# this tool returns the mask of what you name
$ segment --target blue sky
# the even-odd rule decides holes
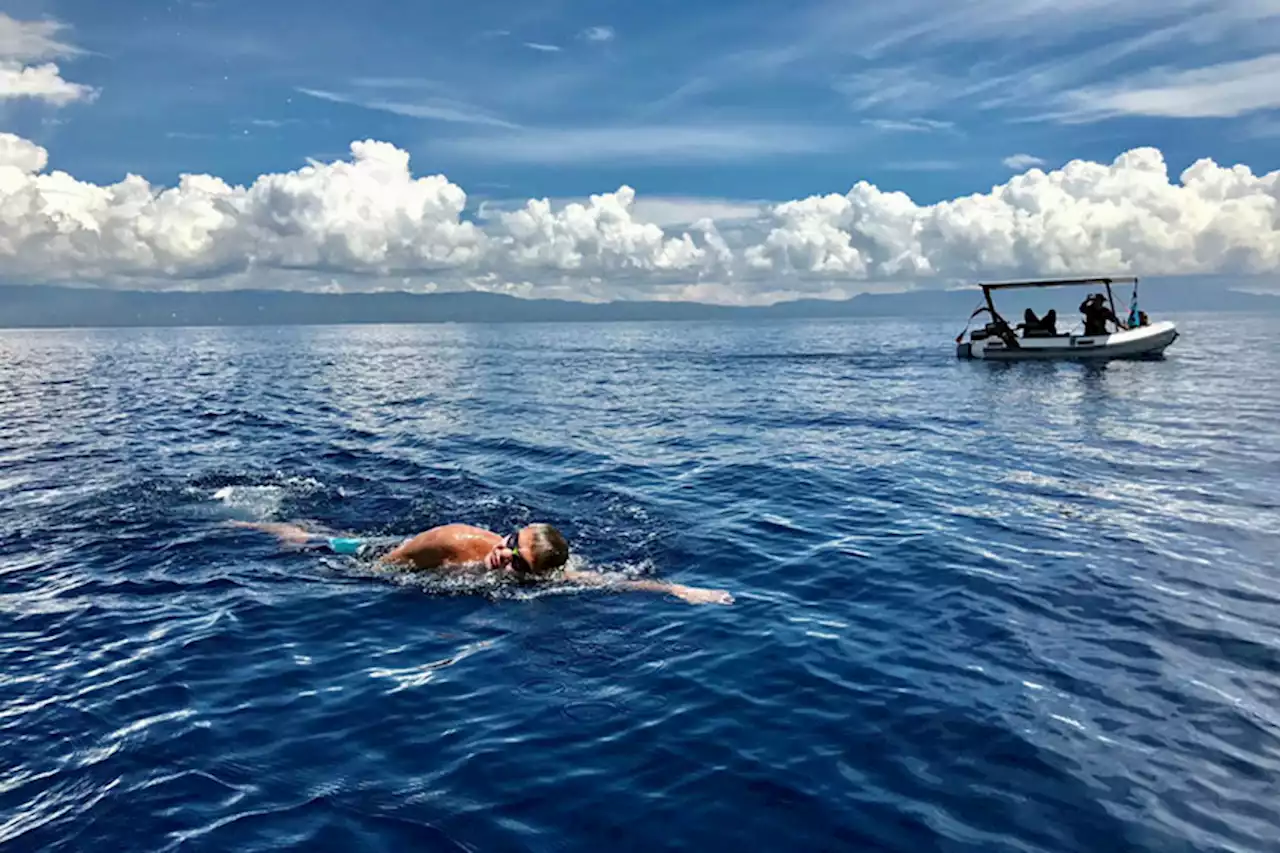
[[[567,298],[658,298],[753,302],[1025,275],[1124,274],[1276,275],[1280,255],[1280,0],[789,0],[620,3],[595,0],[357,3],[225,0],[10,0],[0,16],[0,279],[20,281],[85,281],[118,286],[265,286],[319,288],[481,289]]]
[[[1102,2],[1091,0],[980,2],[703,2],[574,0],[460,3],[369,0],[363,3],[224,0],[9,0],[7,11],[17,19],[53,18],[68,25],[58,36],[83,52],[59,60],[63,77],[98,90],[96,99],[51,111],[33,103],[8,106],[4,127],[47,147],[54,167],[102,184],[132,172],[169,184],[181,172],[207,172],[242,183],[263,172],[295,169],[306,157],[343,158],[352,139],[379,138],[411,152],[415,173],[443,172],[473,195],[564,197],[634,186],[643,194],[779,200],[847,190],[857,179],[904,191],[921,203],[989,189],[1012,174],[1004,158],[1025,153],[1055,166],[1075,157],[1107,162],[1130,147],[1160,147],[1174,172],[1200,157],[1250,164],[1257,173],[1278,167],[1280,64],[1275,63],[1280,3]]]

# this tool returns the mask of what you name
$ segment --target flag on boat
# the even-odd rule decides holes
[[[1131,296],[1129,312],[1127,319],[1127,326],[1130,328],[1137,328],[1140,324],[1140,315],[1138,307],[1138,290],[1136,282],[1135,282]]]

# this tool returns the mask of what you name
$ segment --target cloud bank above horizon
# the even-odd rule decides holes
[[[529,295],[587,298],[706,298],[748,303],[779,292],[798,295],[855,291],[858,283],[988,279],[1000,276],[1083,274],[1259,274],[1280,271],[1280,171],[1257,176],[1247,167],[1200,160],[1172,179],[1159,149],[1130,149],[1108,164],[1076,160],[1051,171],[1032,168],[984,192],[920,206],[907,195],[859,181],[846,191],[762,205],[723,205],[723,215],[679,223],[667,208],[663,226],[643,218],[644,205],[629,185],[568,204],[537,198],[472,217],[465,190],[440,174],[414,177],[408,153],[385,141],[353,141],[348,158],[260,176],[248,186],[234,186],[212,175],[185,175],[175,187],[156,187],[137,175],[102,187],[50,169],[47,149],[14,134],[0,134],[0,266],[8,283],[74,282],[133,287],[239,286],[251,278],[255,286],[313,289],[485,289]]]

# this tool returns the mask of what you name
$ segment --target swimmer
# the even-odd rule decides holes
[[[490,570],[510,573],[523,582],[553,578],[585,586],[625,590],[667,593],[692,604],[732,604],[734,599],[727,591],[698,588],[656,580],[611,578],[594,572],[583,572],[566,567],[569,554],[568,544],[558,530],[548,524],[533,524],[522,527],[504,537],[490,531],[464,524],[448,524],[432,528],[402,541],[380,545],[377,540],[331,536],[295,524],[230,521],[231,525],[271,533],[287,544],[305,547],[324,547],[336,553],[376,557],[377,562],[424,571],[449,571],[467,566],[484,565]]]

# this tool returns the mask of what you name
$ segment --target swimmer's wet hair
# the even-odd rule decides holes
[[[569,555],[569,547],[563,535],[554,527],[548,524],[541,523],[529,525],[529,529],[533,532],[534,537],[535,563],[533,567],[537,573],[548,573],[562,566],[567,562]]]

